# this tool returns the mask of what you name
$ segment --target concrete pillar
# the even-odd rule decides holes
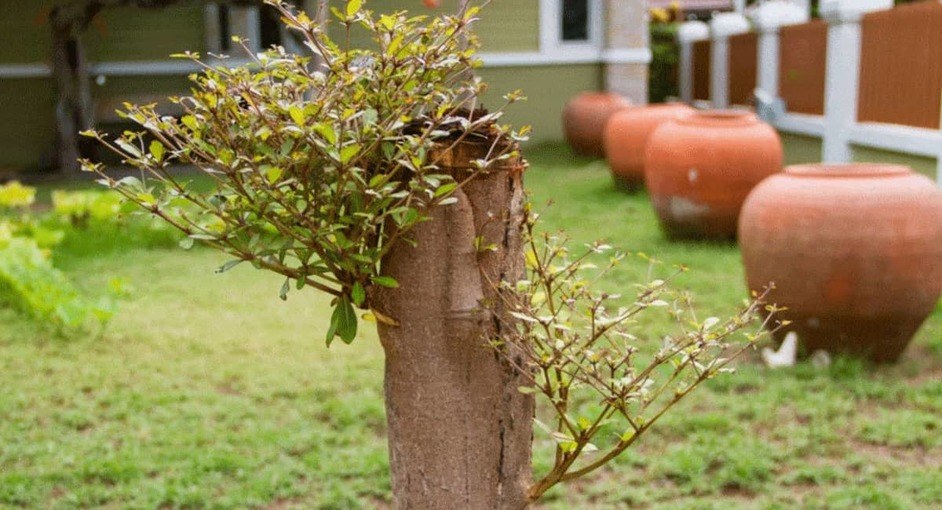
[[[218,54],[222,53],[222,48],[221,43],[222,39],[221,30],[219,19],[220,14],[219,5],[211,2],[206,4],[203,11],[204,15],[204,51],[208,53]]]
[[[231,6],[229,10],[229,25],[232,36],[237,36],[246,40],[248,48],[255,53],[261,50],[260,14],[258,6],[248,7],[243,7]],[[239,50],[235,49],[230,53],[235,55],[239,54]]]
[[[778,97],[779,69],[779,31],[782,26],[805,23],[810,19],[810,14],[807,9],[795,3],[783,0],[772,0],[762,4],[752,12],[751,18],[759,34],[758,45],[757,88],[764,92],[769,98],[774,99]]]
[[[648,99],[648,65],[651,60],[646,2],[631,2],[623,0],[606,0],[604,14],[604,49],[602,54],[606,90],[617,93],[626,97],[636,104],[646,104]]]
[[[706,23],[699,21],[689,21],[681,24],[677,31],[676,38],[680,48],[679,61],[679,92],[681,100],[685,103],[690,104],[693,102],[694,88],[693,81],[694,77],[693,46],[695,42],[703,40],[709,39],[709,28]]]
[[[861,20],[866,13],[892,8],[894,0],[822,0],[819,6],[820,14],[828,24],[827,67],[825,86],[825,129],[823,143],[823,163],[846,163],[852,161],[852,151],[849,138],[850,130],[856,122],[860,63],[861,37]]]
[[[729,55],[728,38],[733,35],[748,32],[750,28],[749,22],[743,15],[736,13],[721,13],[714,16],[710,23],[710,28],[712,40],[711,49],[711,103],[714,108],[723,109],[729,107]]]

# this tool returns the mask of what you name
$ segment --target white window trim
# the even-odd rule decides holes
[[[588,0],[589,16],[589,39],[585,41],[563,41],[562,36],[562,19],[561,12],[563,0],[540,0],[540,54],[544,59],[555,62],[570,59],[579,62],[594,58],[596,62],[601,61],[604,44],[604,6],[602,0]]]

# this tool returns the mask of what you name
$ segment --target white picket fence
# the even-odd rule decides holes
[[[729,37],[755,29],[758,34],[756,88],[757,111],[762,117],[781,131],[821,138],[823,143],[822,160],[826,163],[847,163],[852,161],[854,145],[937,159],[936,181],[942,186],[942,131],[900,125],[857,121],[861,52],[861,21],[866,13],[893,8],[893,0],[821,0],[819,12],[828,25],[824,109],[824,116],[790,113],[779,97],[779,30],[784,26],[808,22],[808,10],[786,0],[769,0],[750,13],[751,21],[742,15],[731,13],[715,16],[709,25],[696,21],[684,23],[678,32],[677,39],[680,46],[680,96],[683,101],[694,104],[694,69],[693,46],[698,41],[710,39],[710,98],[706,107],[729,108]]]

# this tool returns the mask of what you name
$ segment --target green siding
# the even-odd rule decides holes
[[[483,11],[480,18],[475,24],[474,29],[481,41],[483,52],[534,52],[539,50],[539,2],[535,0],[500,0],[491,3]],[[366,7],[377,13],[389,13],[401,10],[408,10],[412,15],[451,13],[456,11],[457,0],[444,0],[441,7],[437,9],[427,9],[417,0],[404,5],[401,0],[367,0]],[[355,30],[351,31],[351,46],[356,47],[369,46],[369,41],[363,32]],[[329,32],[336,41],[341,42],[346,39],[344,27],[338,23],[331,23]]]
[[[55,142],[55,101],[53,85],[49,79],[2,79],[0,83],[0,137],[0,168],[11,167],[16,169],[34,167],[40,164],[41,158],[52,156]]]
[[[502,97],[506,92],[521,88],[529,100],[510,106],[504,120],[516,126],[528,124],[533,127],[531,143],[561,140],[563,136],[561,122],[562,110],[571,97],[584,90],[599,90],[602,85],[602,69],[600,65],[588,64],[584,65],[571,65],[487,68],[480,70],[480,75],[489,85],[489,91],[483,100],[484,106],[498,107],[504,104]]]
[[[108,9],[102,12],[93,22],[86,33],[84,38],[90,61],[166,60],[171,53],[179,53],[186,50],[199,51],[205,47],[203,11],[201,6],[185,4],[158,10],[129,7]]]
[[[0,0],[0,63],[6,64],[15,63],[31,63],[48,61],[51,38],[47,17],[49,6],[53,4],[53,0]]]
[[[539,2],[535,0],[498,0],[490,4],[482,11],[480,19],[475,23],[474,28],[482,43],[482,51],[489,52],[504,52],[539,51]]]

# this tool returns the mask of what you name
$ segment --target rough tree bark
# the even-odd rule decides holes
[[[515,161],[480,176],[456,192],[458,203],[433,209],[430,220],[419,225],[410,236],[416,245],[400,241],[383,262],[383,272],[397,279],[400,288],[379,290],[375,303],[380,311],[397,320],[401,326],[379,325],[379,333],[386,355],[385,388],[391,470],[395,507],[403,510],[446,509],[517,510],[526,507],[531,470],[533,399],[518,390],[528,382],[486,342],[500,336],[505,321],[496,282],[520,280],[523,273],[521,238],[523,193],[520,161]],[[464,142],[448,154],[442,169],[456,173],[466,172],[470,162],[483,156],[488,146]],[[494,245],[492,250],[478,251],[474,240],[480,236],[483,246]]]

